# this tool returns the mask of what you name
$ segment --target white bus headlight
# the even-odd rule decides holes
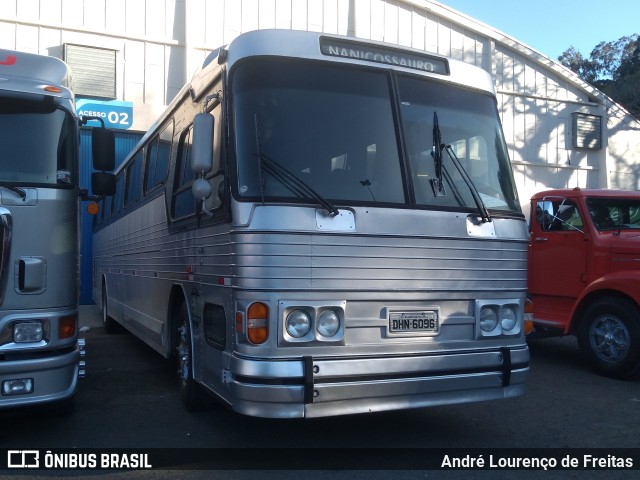
[[[325,310],[318,316],[317,320],[317,324],[316,328],[319,334],[324,337],[333,337],[338,331],[340,327],[340,320],[338,315],[332,310]]]
[[[495,310],[491,307],[486,306],[482,308],[480,314],[480,327],[482,331],[487,332],[492,332],[496,327],[498,323],[498,316]]]
[[[287,316],[286,321],[286,331],[291,337],[298,338],[304,337],[310,330],[311,324],[311,319],[309,315],[305,312],[301,310],[294,310]]]
[[[31,343],[43,341],[43,326],[41,322],[20,322],[13,325],[13,341],[16,343]]]
[[[504,306],[501,310],[501,326],[504,331],[511,331],[516,326],[517,322],[517,317],[515,309],[511,306]]]

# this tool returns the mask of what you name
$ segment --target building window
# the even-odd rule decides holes
[[[578,113],[572,113],[573,127],[573,147],[582,149],[597,150],[602,148],[602,117],[600,116]]]
[[[69,44],[64,44],[64,60],[71,68],[73,75],[74,94],[81,96],[116,99],[116,51],[114,50]]]

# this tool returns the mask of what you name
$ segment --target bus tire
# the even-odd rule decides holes
[[[103,283],[102,290],[102,298],[101,305],[102,321],[104,329],[107,334],[111,334],[116,333],[120,331],[120,327],[118,323],[108,314],[107,305],[107,291],[106,284]]]
[[[585,311],[578,334],[578,341],[580,349],[592,368],[600,374],[609,377],[619,379],[634,379],[640,377],[640,309],[633,303],[623,298],[610,296],[601,298],[589,305]]]
[[[205,395],[201,388],[193,378],[193,366],[192,361],[193,355],[191,339],[191,330],[188,312],[186,304],[183,301],[178,312],[177,323],[177,345],[176,349],[177,357],[177,371],[178,375],[181,400],[186,410],[191,412],[196,411],[202,408],[205,402]]]

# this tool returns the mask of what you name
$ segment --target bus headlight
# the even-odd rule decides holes
[[[504,336],[514,337],[520,335],[522,331],[522,314],[523,304],[521,299],[501,299],[499,300],[476,300],[476,333],[479,338],[485,338],[489,339]]]
[[[33,343],[43,341],[44,330],[41,322],[19,322],[13,325],[13,341],[16,343]]]
[[[333,337],[338,331],[340,327],[340,319],[338,315],[332,310],[325,310],[317,317],[317,323],[316,328],[319,334],[324,337]]]
[[[509,305],[505,306],[501,309],[501,326],[504,331],[510,331],[514,329],[517,323],[517,317],[516,312],[513,306]]]
[[[482,307],[480,314],[480,327],[482,331],[487,332],[492,332],[496,327],[498,323],[498,316],[494,308],[487,306]]]
[[[291,337],[296,338],[301,338],[305,336],[310,330],[311,324],[311,319],[309,315],[305,312],[301,310],[294,310],[287,316],[286,321],[286,328],[287,332]]]

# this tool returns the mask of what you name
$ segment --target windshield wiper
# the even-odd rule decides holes
[[[455,153],[452,147],[441,142],[441,133],[438,120],[437,112],[434,111],[433,128],[433,147],[432,154],[434,158],[435,170],[435,177],[431,181],[435,196],[446,196],[446,191],[444,190],[443,175],[443,167],[442,151],[446,149],[449,156],[469,190],[476,206],[480,213],[482,223],[493,221],[477,189]],[[455,187],[447,175],[449,183]]]
[[[5,188],[17,194],[21,197],[22,200],[26,200],[25,199],[27,195],[25,191],[21,188],[10,185],[9,185],[2,183],[0,186],[1,187]]]
[[[475,203],[480,213],[482,223],[493,221],[477,189],[455,153],[451,145],[446,145],[446,151],[456,167],[465,183],[468,187]]]
[[[259,176],[262,203],[264,204],[264,180],[263,171],[269,174],[287,188],[295,195],[300,198],[309,198],[314,199],[318,203],[332,215],[338,215],[339,211],[335,206],[316,191],[305,182],[287,169],[266,155],[261,150],[258,121],[256,115],[255,119],[256,139],[257,150],[256,155],[258,160]]]
[[[431,185],[435,196],[446,196],[446,192],[444,188],[443,175],[443,170],[442,151],[445,146],[442,142],[437,113],[434,110],[433,125],[433,145],[431,153],[434,159],[435,177],[431,179]]]

